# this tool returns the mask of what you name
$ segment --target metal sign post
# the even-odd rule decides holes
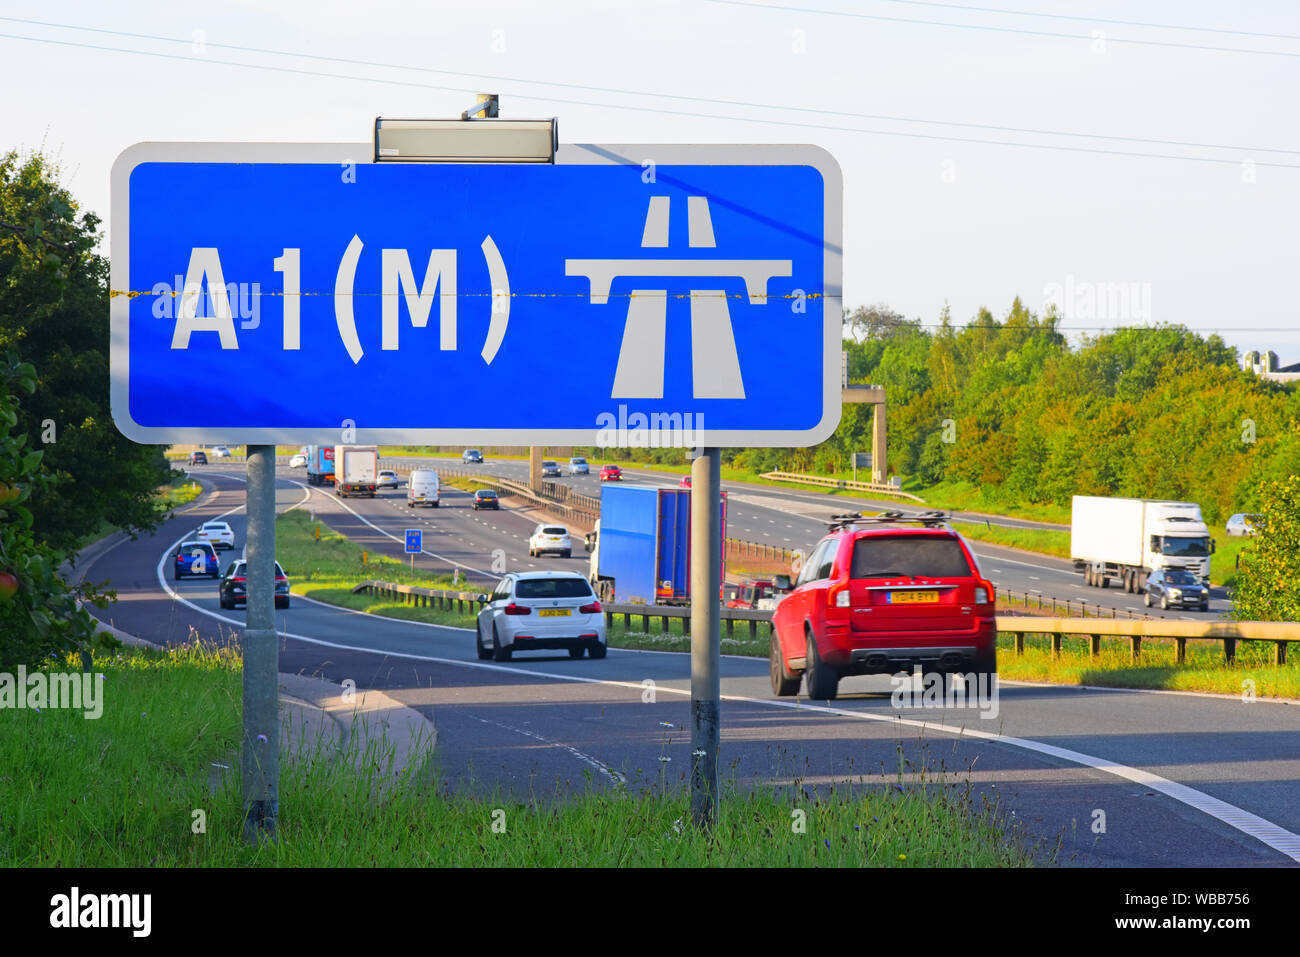
[[[692,758],[691,765],[692,819],[697,826],[709,828],[716,822],[719,785],[720,614],[718,590],[722,572],[720,454],[718,448],[705,448],[691,465],[691,683]]]
[[[410,556],[412,575],[414,571],[414,563],[415,555],[421,553],[422,549],[422,530],[418,529],[407,529],[405,532],[405,550]]]
[[[278,670],[278,641],[274,625],[275,551],[275,445],[250,445],[247,449],[247,504],[246,625],[243,635],[243,742],[241,763],[244,807],[244,838],[253,844],[277,840],[279,764]]]

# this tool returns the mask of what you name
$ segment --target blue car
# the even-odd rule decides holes
[[[219,560],[214,546],[210,542],[186,541],[179,546],[173,556],[173,575],[175,580],[179,581],[185,578],[194,577],[220,578]]]

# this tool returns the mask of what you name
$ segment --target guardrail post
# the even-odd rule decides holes
[[[632,627],[632,616],[630,612],[625,612],[623,616],[624,620],[624,627],[626,631],[631,631]]]
[[[1233,638],[1224,638],[1224,651],[1226,663],[1233,663],[1235,660],[1236,645],[1237,639]]]
[[[1136,663],[1139,660],[1141,651],[1141,636],[1133,635],[1135,636],[1131,636],[1131,660]]]
[[[605,613],[606,626],[608,628],[613,626],[613,620],[614,616],[613,612],[607,611]]]
[[[1098,657],[1100,652],[1101,639],[1101,635],[1097,634],[1089,635],[1090,643],[1090,657],[1094,659]]]
[[[726,627],[727,635],[730,639],[734,634],[734,619],[728,617],[726,620]]]
[[[1181,664],[1185,663],[1186,657],[1186,638],[1182,637],[1175,637],[1176,647],[1176,663]]]
[[[1286,642],[1278,640],[1275,644],[1273,659],[1273,663],[1278,666],[1286,665]]]
[[[660,620],[661,634],[666,635],[669,633],[669,618],[666,616],[660,616]]]
[[[1051,656],[1054,660],[1059,659],[1061,655],[1062,637],[1059,632],[1054,632],[1050,634],[1051,652]]]
[[[1017,631],[1014,636],[1014,643],[1015,651],[1017,656],[1023,656],[1025,648],[1025,633]]]
[[[758,621],[751,619],[749,622],[749,631],[751,639],[757,639],[757,627]]]

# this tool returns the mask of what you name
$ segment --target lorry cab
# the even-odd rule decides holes
[[[438,473],[432,469],[421,468],[411,471],[408,481],[407,503],[409,508],[418,505],[439,506],[440,498],[440,483]]]

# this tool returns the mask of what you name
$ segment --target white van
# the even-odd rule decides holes
[[[409,475],[407,501],[408,507],[423,505],[439,506],[440,483],[438,474],[433,469],[413,469]]]

